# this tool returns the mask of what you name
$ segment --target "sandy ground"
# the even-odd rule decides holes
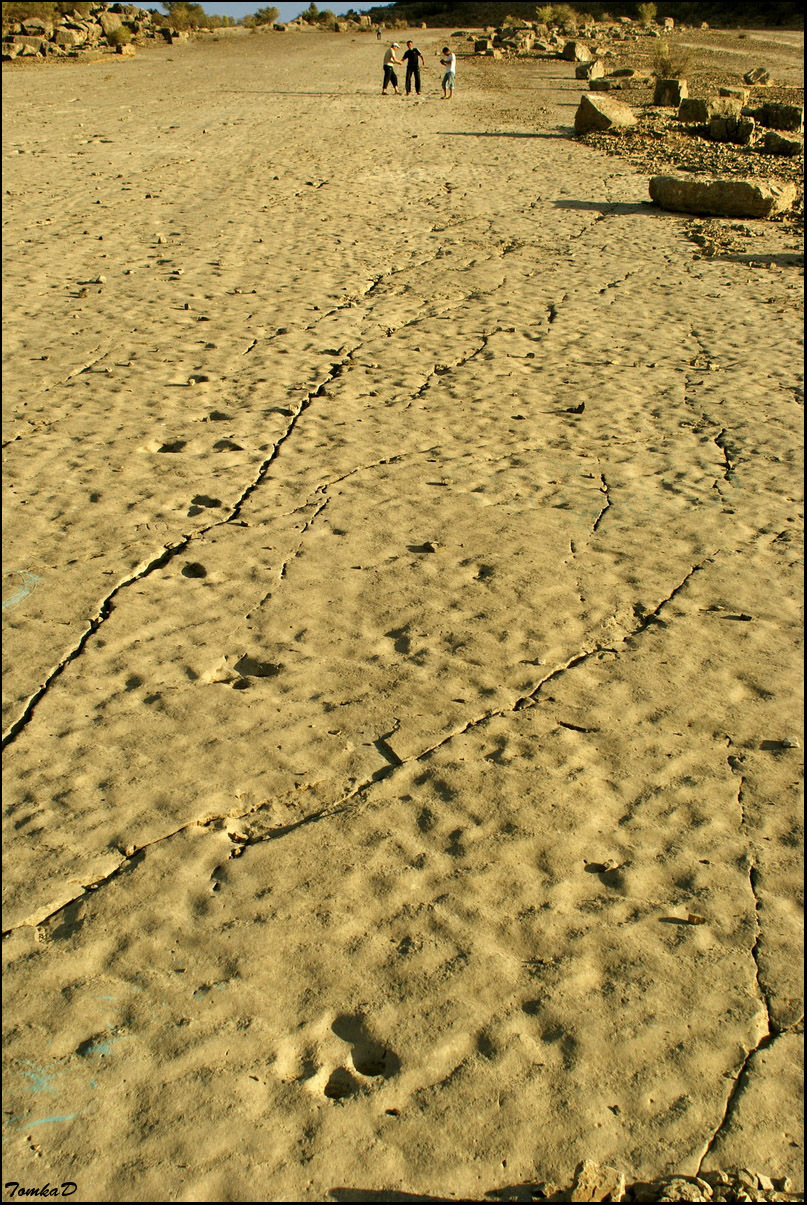
[[[569,64],[460,64],[455,102],[439,101],[438,31],[417,34],[428,63],[423,100],[380,99],[380,45],[319,34],[257,37],[4,73],[5,358],[6,1180],[78,1184],[74,1200],[372,1200],[393,1192],[468,1197],[540,1180],[567,1182],[578,1159],[597,1158],[635,1177],[739,1165],[800,1179],[800,561],[801,275],[784,234],[768,226],[755,268],[737,254],[698,259],[684,219],[649,207],[646,176],[567,138],[580,90]]]

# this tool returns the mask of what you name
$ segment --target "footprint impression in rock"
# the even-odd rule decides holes
[[[343,1099],[360,1091],[363,1081],[369,1079],[386,1079],[396,1074],[400,1067],[400,1060],[387,1046],[373,1039],[367,1030],[362,1018],[344,1014],[337,1017],[331,1027],[334,1033],[351,1047],[350,1056],[353,1068],[359,1078],[347,1067],[338,1067],[332,1073],[324,1089],[324,1094],[331,1099]]]

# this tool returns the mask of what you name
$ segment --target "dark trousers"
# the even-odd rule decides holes
[[[410,94],[412,81],[414,80],[415,90],[419,96],[421,90],[420,67],[408,67],[406,73],[406,93]]]
[[[390,84],[395,88],[397,88],[398,82],[397,76],[393,68],[388,65],[384,65],[384,79],[382,89],[386,90]]]

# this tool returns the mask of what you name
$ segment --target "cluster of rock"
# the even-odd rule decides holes
[[[271,30],[275,32],[289,32],[319,28],[325,28],[332,32],[369,32],[374,28],[371,16],[364,14],[353,17],[337,18],[333,25],[323,26],[313,25],[302,17],[298,17],[285,23],[276,22],[272,25],[264,25],[257,27],[260,32]]]
[[[628,1183],[624,1174],[614,1167],[587,1160],[577,1166],[571,1188],[561,1188],[551,1184],[540,1185],[543,1199],[550,1201],[603,1202],[783,1202],[802,1200],[804,1195],[794,1193],[790,1180],[786,1177],[774,1178],[744,1169],[706,1171],[697,1175],[671,1175],[654,1180]]]
[[[509,25],[487,28],[483,36],[457,31],[452,36],[465,38],[474,44],[474,53],[488,57],[501,58],[508,54],[525,55],[535,53],[552,55],[580,63],[589,63],[602,55],[613,53],[610,49],[595,45],[593,53],[585,42],[575,37],[577,25],[549,24],[520,20]],[[586,26],[586,37],[598,41],[638,42],[641,38],[658,38],[671,31],[675,23],[672,17],[665,18],[660,26],[639,24],[628,17],[621,17],[616,22],[592,23]]]
[[[718,97],[702,98],[681,97],[677,107],[678,119],[696,133],[717,142],[730,142],[739,145],[756,147],[767,153],[794,156],[803,153],[804,106],[772,102],[756,107],[748,107],[748,92],[744,89],[720,88]]]
[[[75,10],[70,14],[55,17],[30,17],[10,25],[2,37],[2,60],[36,56],[77,57],[80,52],[90,49],[108,49],[124,55],[135,53],[134,46],[155,38],[171,42],[187,39],[188,34],[176,30],[166,23],[165,15],[129,4],[116,3],[109,6],[102,4],[93,5],[86,17]]]
[[[571,41],[563,48],[562,57],[577,63],[576,78],[588,81],[589,92],[582,95],[574,121],[575,134],[616,132],[638,126],[636,111],[612,95],[601,95],[633,82],[654,83],[653,102],[655,109],[674,109],[682,133],[699,136],[713,143],[728,143],[772,155],[792,157],[803,155],[804,107],[769,101],[749,107],[750,88],[772,83],[770,75],[763,67],[747,73],[743,80],[749,87],[720,87],[714,96],[690,97],[685,78],[658,78],[625,67],[605,74],[604,62],[579,41]],[[774,180],[704,178],[658,174],[649,181],[651,198],[662,207],[674,211],[732,217],[767,218],[791,208],[797,199],[796,185]]]

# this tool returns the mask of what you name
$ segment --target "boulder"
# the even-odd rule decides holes
[[[625,1175],[611,1166],[586,1160],[577,1166],[571,1191],[571,1199],[580,1202],[600,1202],[605,1201],[618,1202],[623,1200],[626,1186]]]
[[[780,103],[764,103],[759,111],[755,111],[754,115],[761,125],[771,129],[798,132],[803,132],[804,126],[804,107]]]
[[[714,97],[706,99],[685,97],[681,102],[678,108],[678,119],[683,122],[709,123],[713,118],[719,118],[739,120],[741,116],[741,106],[739,101],[733,98],[725,97]]]
[[[768,130],[764,137],[763,148],[766,153],[792,157],[803,154],[804,147],[802,139],[792,136],[788,137],[773,130]]]
[[[653,104],[660,107],[679,107],[682,100],[688,96],[687,80],[680,78],[658,78],[655,86]]]
[[[748,71],[743,77],[744,82],[752,86],[767,86],[773,83],[773,78],[768,70],[762,67],[758,67]]]
[[[595,60],[589,63],[581,63],[576,66],[575,71],[575,78],[586,80],[596,79],[604,77],[605,73],[604,65],[601,60]]]
[[[734,143],[740,145],[749,145],[753,141],[756,129],[756,123],[752,117],[731,117],[713,116],[710,120],[708,126],[708,136],[712,141]]]
[[[766,182],[754,180],[664,176],[651,177],[649,187],[651,199],[662,208],[677,212],[744,218],[765,218],[792,207],[797,195],[796,185],[773,180]]]
[[[3,61],[9,61],[19,56],[23,50],[22,46],[14,42],[4,42],[2,45],[2,57]]]
[[[87,38],[86,31],[64,26],[60,26],[56,31],[52,40],[59,46],[66,48],[71,48],[82,45],[86,42]]]
[[[20,30],[23,34],[48,38],[53,34],[53,23],[40,18],[28,18],[21,23]]]
[[[474,51],[477,53],[483,53],[493,48],[492,43],[489,39],[485,38],[474,40]]]
[[[102,28],[104,36],[108,36],[110,32],[122,26],[122,18],[116,13],[105,10],[97,14],[96,19]]]
[[[606,77],[602,78],[591,79],[589,83],[589,90],[597,92],[607,92],[621,90],[623,86],[622,80]]]
[[[707,123],[710,119],[709,101],[702,98],[694,98],[686,97],[679,104],[677,115],[679,121],[687,123]]]
[[[17,53],[21,53],[25,47],[32,49],[34,53],[44,53],[47,43],[46,39],[38,36],[20,35],[15,35],[11,44],[19,47]]]
[[[664,18],[663,25],[665,29],[670,31],[674,29],[675,23],[674,18],[669,16]]]
[[[739,100],[742,105],[746,104],[749,96],[749,92],[747,88],[743,88],[726,86],[721,86],[718,91],[719,97],[731,98]]]
[[[117,54],[127,57],[131,57],[135,55],[136,51],[134,46],[130,43],[128,44],[119,44],[115,49]]]
[[[624,103],[608,96],[599,96],[595,98],[583,93],[575,116],[574,127],[577,134],[593,131],[604,131],[621,128],[627,128],[637,124],[637,119],[632,110]]]
[[[591,61],[592,56],[587,46],[582,42],[575,40],[566,42],[561,53],[561,58],[567,61],[584,63]]]

